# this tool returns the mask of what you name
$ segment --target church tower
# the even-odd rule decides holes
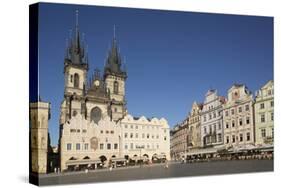
[[[78,11],[76,11],[76,19],[75,30],[74,35],[71,36],[70,41],[66,49],[66,53],[64,63],[64,75],[65,79],[64,96],[65,100],[63,102],[61,107],[61,111],[60,124],[63,124],[73,116],[74,116],[78,113],[85,114],[85,106],[83,101],[85,100],[86,86],[87,75],[89,67],[88,62],[87,52],[85,52],[85,46],[84,41],[81,41],[81,38],[78,23]]]
[[[35,173],[43,174],[47,173],[48,161],[48,148],[49,144],[48,131],[48,121],[50,118],[50,103],[39,101],[38,102],[30,103],[30,128],[31,160],[32,164],[31,167],[31,171]]]
[[[124,117],[126,110],[125,89],[125,82],[127,78],[127,74],[123,67],[122,69],[122,62],[120,54],[118,50],[117,39],[116,41],[115,32],[115,26],[114,28],[114,35],[111,48],[108,54],[105,67],[104,70],[104,78],[108,92],[110,93],[111,107],[111,116],[112,120],[116,121]]]

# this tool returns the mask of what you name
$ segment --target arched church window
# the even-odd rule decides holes
[[[79,88],[79,76],[76,72],[74,75],[74,86],[75,88]]]
[[[101,117],[101,109],[97,107],[94,107],[91,111],[91,115],[90,118],[91,116],[91,121],[94,121],[97,125],[99,121],[100,121]]]
[[[118,94],[118,86],[119,88],[118,83],[116,80],[114,83],[114,94]]]

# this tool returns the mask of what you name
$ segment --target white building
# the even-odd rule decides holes
[[[218,96],[217,91],[215,90],[210,90],[206,93],[203,107],[201,113],[201,141],[202,147],[216,146],[219,145],[223,144],[223,116],[222,112],[223,108],[223,105],[225,101],[224,97]]]
[[[234,84],[228,91],[227,101],[224,105],[223,110],[223,117],[224,141],[224,145],[227,147],[240,148],[244,148],[250,145],[254,145],[254,130],[253,107],[253,97],[251,93],[245,85],[238,84]]]
[[[163,118],[159,119],[155,118],[149,119],[143,116],[139,118],[134,117],[130,115],[126,115],[121,121],[122,132],[121,134],[123,145],[123,155],[127,158],[142,157],[152,160],[153,157],[159,157],[157,158],[163,157],[169,160],[170,158],[170,143],[169,126],[167,121]]]
[[[259,145],[269,144],[273,144],[274,136],[274,87],[273,80],[269,80],[257,93],[257,95],[255,99],[254,109],[255,115],[255,132],[256,144]]]
[[[64,128],[62,132],[60,145],[61,167],[62,170],[68,169],[72,169],[76,167],[88,167],[97,168],[97,164],[98,165],[104,162],[108,162],[110,158],[111,159],[122,158],[122,151],[121,132],[121,128],[120,123],[116,123],[110,120],[109,116],[103,116],[97,125],[94,121],[89,121],[84,118],[81,114],[78,114],[63,125]]]

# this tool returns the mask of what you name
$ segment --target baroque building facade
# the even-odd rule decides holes
[[[97,165],[101,164],[110,159],[123,157],[122,154],[121,129],[120,122],[118,123],[111,121],[109,116],[104,116],[97,124],[93,121],[89,121],[84,117],[80,114],[75,115],[77,116],[71,118],[66,124],[65,122],[61,138],[61,147],[60,151],[61,159],[61,170],[69,169],[73,169],[78,166],[83,168],[84,167],[88,167],[97,168]]]
[[[201,143],[202,147],[212,147],[223,144],[223,115],[222,113],[223,109],[223,105],[225,101],[224,97],[218,96],[217,91],[218,90],[208,90],[208,92],[206,93],[204,102],[203,107],[201,113]]]
[[[98,165],[107,163],[111,160],[118,160],[122,161],[131,159],[137,156],[146,157],[146,160],[150,160],[154,157],[164,155],[166,159],[169,159],[169,151],[170,143],[168,122],[163,118],[159,120],[156,118],[149,120],[144,117],[137,119],[127,114],[125,94],[125,85],[127,77],[127,72],[123,65],[120,53],[118,49],[117,41],[114,34],[111,47],[108,53],[103,73],[96,69],[93,75],[88,79],[89,64],[84,42],[80,40],[80,33],[77,21],[75,31],[66,50],[64,65],[65,86],[64,93],[64,98],[61,104],[59,149],[60,153],[60,162],[61,170],[72,169],[78,167],[84,168],[88,167],[97,168]],[[140,145],[144,145],[143,151],[146,156],[140,156],[136,147]],[[139,127],[139,129],[133,131],[126,128],[128,126]],[[128,135],[133,134],[133,137],[128,137]],[[145,134],[145,138],[142,138],[142,134]]]
[[[150,119],[143,116],[139,118],[128,114],[121,121],[121,127],[122,131],[121,135],[123,143],[123,155],[130,158],[137,157],[149,159],[156,158],[163,158],[170,159],[170,141],[169,126],[167,121],[163,118],[159,119],[155,118]]]
[[[202,109],[202,104],[198,104],[197,102],[194,102],[192,106],[191,110],[188,117],[188,125],[189,130],[188,145],[189,151],[198,149],[202,146],[201,143],[201,118],[200,114]]]
[[[273,80],[269,80],[260,90],[258,90],[256,95],[254,107],[255,119],[255,132],[256,144],[259,145],[269,144],[273,144],[274,136],[274,85]]]
[[[188,153],[189,129],[189,124],[188,126],[189,121],[188,118],[176,125],[174,127],[170,132],[170,154],[172,159],[174,160],[178,160],[186,156],[187,151]]]
[[[251,93],[245,85],[239,84],[234,84],[228,91],[228,95],[226,103],[223,106],[223,116],[224,122],[223,120],[224,141],[224,145],[227,147],[240,148],[244,148],[254,145],[254,126],[253,97]]]

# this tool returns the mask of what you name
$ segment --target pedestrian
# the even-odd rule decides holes
[[[168,169],[168,160],[165,160],[165,168]]]
[[[57,173],[57,168],[55,167],[54,169],[54,173]]]
[[[109,170],[112,171],[112,161],[110,159],[108,166],[109,166]]]

